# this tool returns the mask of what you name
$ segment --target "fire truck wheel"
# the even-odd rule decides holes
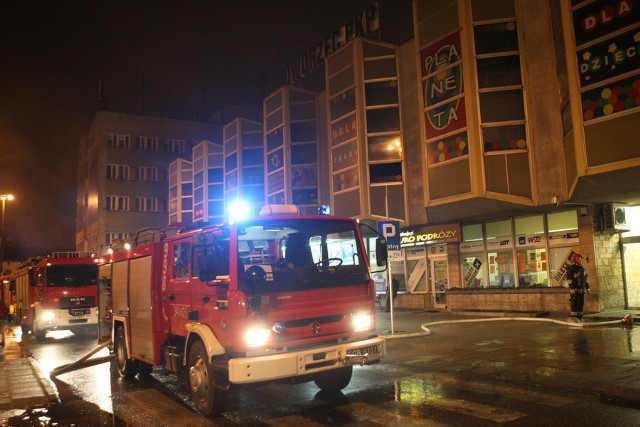
[[[201,341],[195,341],[191,347],[189,353],[189,386],[191,390],[192,399],[200,413],[205,416],[218,415],[222,408],[221,391],[215,390],[215,374],[213,366],[209,361],[205,347]]]
[[[46,330],[36,330],[34,333],[35,336],[38,341],[42,341],[45,340],[47,332]]]
[[[21,330],[23,335],[26,336],[31,332],[31,328],[27,325],[25,324],[21,324]]]
[[[115,337],[114,350],[116,363],[119,373],[122,378],[131,378],[135,376],[138,371],[139,365],[138,361],[129,357],[126,345],[123,326],[118,326]]]
[[[331,392],[336,392],[346,388],[351,379],[353,367],[351,366],[341,368],[323,372],[318,374],[315,378],[315,383],[321,390]]]

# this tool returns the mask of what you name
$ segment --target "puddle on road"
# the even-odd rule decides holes
[[[74,394],[69,385],[61,381],[53,380],[58,392],[61,402],[46,406],[24,410],[13,410],[0,413],[0,427],[20,427],[35,426],[39,427],[62,426],[126,426],[127,424],[117,419],[114,414],[104,411],[96,404],[83,400]]]
[[[8,417],[0,419],[0,426],[22,427],[31,426],[45,427],[54,426],[126,426],[126,424],[120,422],[111,414],[100,410],[98,406],[81,400],[74,400],[72,401],[55,404],[42,408],[37,408],[26,410],[15,410],[9,411]]]

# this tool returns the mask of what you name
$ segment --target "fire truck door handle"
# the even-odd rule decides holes
[[[170,301],[175,301],[175,299],[176,299],[174,295],[169,295],[165,298],[168,299]]]
[[[206,296],[202,298],[202,302],[204,303],[208,303],[210,300],[211,299],[207,296]]]

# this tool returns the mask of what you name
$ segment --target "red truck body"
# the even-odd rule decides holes
[[[353,365],[375,363],[384,355],[384,340],[375,334],[375,293],[369,271],[369,261],[365,243],[377,242],[378,253],[383,257],[387,250],[380,239],[363,240],[358,223],[350,218],[281,214],[253,218],[231,224],[204,227],[172,233],[153,231],[138,234],[136,247],[111,255],[99,269],[100,282],[109,289],[111,325],[116,364],[122,376],[145,375],[158,365],[172,372],[187,371],[194,402],[201,413],[211,415],[222,409],[224,392],[230,385],[275,381],[301,382],[313,380],[322,389],[336,391],[347,386],[351,378]]]
[[[54,252],[51,256],[33,257],[20,264],[14,276],[16,295],[16,318],[24,333],[32,333],[39,339],[45,338],[47,332],[55,330],[67,330],[81,334],[97,334],[98,316],[97,308],[98,298],[98,286],[97,282],[98,260],[89,253],[79,252]]]

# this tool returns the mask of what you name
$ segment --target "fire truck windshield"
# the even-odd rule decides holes
[[[47,287],[77,287],[93,285],[97,285],[97,265],[93,264],[89,264],[85,265],[63,265],[55,266],[55,265],[47,267]]]
[[[354,223],[345,220],[333,219],[318,220],[314,219],[261,219],[243,224],[238,231],[238,273],[240,289],[248,293],[260,293],[278,291],[286,291],[350,285],[367,283],[369,279],[365,257]]]

